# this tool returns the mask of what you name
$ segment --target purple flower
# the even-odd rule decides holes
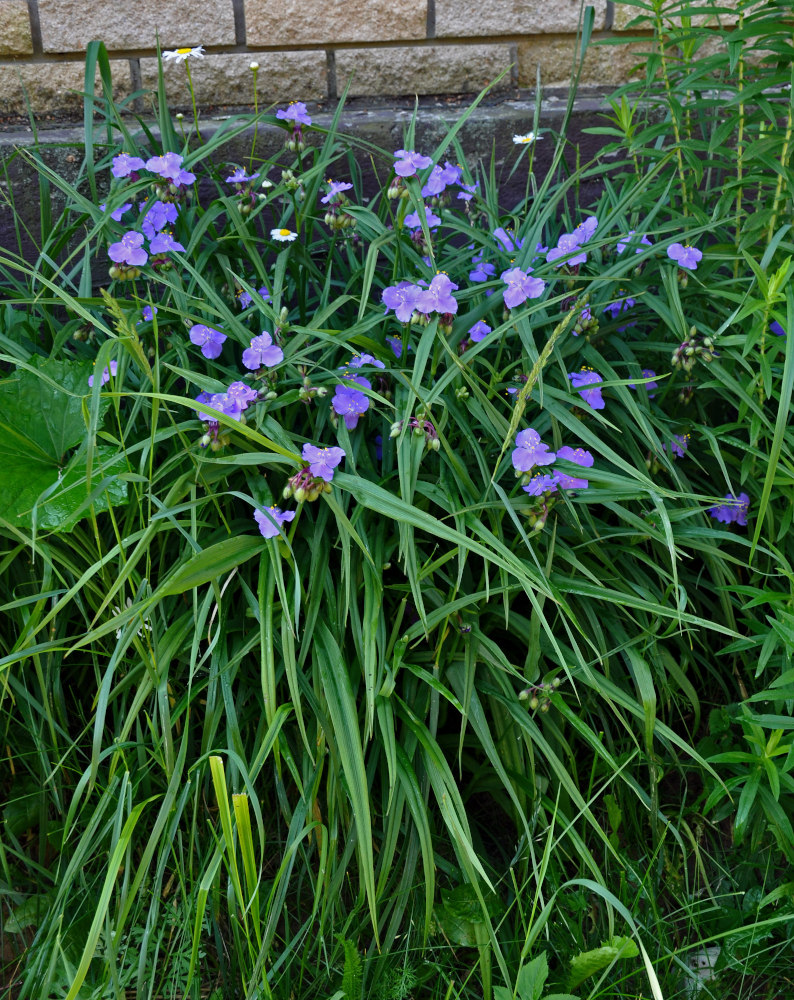
[[[511,458],[514,468],[520,472],[529,472],[535,465],[551,465],[557,456],[554,452],[549,452],[547,445],[541,442],[538,432],[530,428],[519,432],[516,438],[516,447],[513,451]]]
[[[202,355],[209,359],[215,359],[221,354],[223,342],[227,339],[225,334],[219,331],[202,324],[196,324],[191,327],[189,334],[190,341],[195,345],[200,347]]]
[[[586,388],[603,381],[602,376],[591,369],[585,367],[578,372],[567,375],[572,383],[573,388],[577,391],[582,399],[592,408],[598,410],[603,409],[605,405],[600,388]]]
[[[421,227],[421,220],[417,211],[406,216],[404,221],[406,226],[411,229],[417,229]],[[426,206],[424,206],[426,220],[429,229],[437,227],[441,220]]]
[[[604,308],[604,313],[609,313],[613,320],[618,318],[621,313],[628,310],[636,304],[635,300],[632,297],[628,296],[624,299],[609,304]]]
[[[145,165],[148,170],[178,185],[192,184],[196,179],[194,174],[182,169],[183,157],[179,154],[170,151],[160,156],[155,156],[150,158]]]
[[[683,245],[679,243],[674,243],[667,248],[667,253],[668,257],[678,263],[679,267],[687,269],[696,270],[698,262],[702,259],[702,252],[689,245]]]
[[[242,359],[243,366],[250,370],[254,371],[264,367],[272,367],[281,363],[285,357],[283,351],[279,346],[274,344],[272,337],[267,331],[263,331],[260,335],[253,337],[248,348],[243,352]]]
[[[118,364],[116,360],[111,360],[109,363],[109,368],[104,369],[101,376],[101,385],[105,385],[109,380],[111,376],[116,377]],[[93,387],[94,380],[94,376],[93,374],[88,377],[88,383],[89,387]]]
[[[438,273],[432,280],[428,288],[420,291],[416,301],[416,307],[420,312],[428,314],[432,312],[455,314],[458,309],[458,304],[450,292],[458,289],[458,285],[454,284],[445,273]]]
[[[250,175],[241,167],[237,167],[231,175],[225,178],[225,182],[228,183],[241,185],[246,184],[260,176],[259,172]]]
[[[683,458],[688,449],[691,436],[688,432],[682,435],[674,434],[670,443],[669,448],[670,452],[676,457]],[[667,451],[667,445],[663,444],[663,449]]]
[[[651,246],[653,245],[646,235],[643,235],[637,240],[630,239],[637,234],[634,230],[630,230],[627,235],[617,242],[616,249],[618,254],[622,254],[628,245],[635,245],[638,241],[640,245],[636,246],[635,253],[641,253],[643,246]]]
[[[110,218],[120,223],[124,213],[132,207],[132,203],[127,202],[122,205],[110,213]],[[100,203],[99,208],[104,212],[106,212],[106,203]]]
[[[501,273],[501,278],[508,286],[504,293],[504,305],[511,309],[520,305],[528,299],[538,298],[544,292],[545,284],[541,279],[529,276],[528,272],[532,271],[532,267],[528,267],[526,272],[518,268],[509,269]]]
[[[145,264],[149,255],[141,248],[145,238],[141,233],[130,231],[125,234],[120,241],[110,245],[108,249],[108,255],[115,263],[125,263],[131,266],[139,266]]]
[[[524,241],[515,237],[511,230],[510,233],[502,227],[499,227],[493,231],[493,235],[504,251],[508,253],[513,253],[522,248]]]
[[[457,196],[458,199],[466,201],[470,201],[479,186],[477,183],[473,184],[467,184],[459,181],[459,186],[461,189]]]
[[[548,251],[547,256],[547,262],[552,262],[564,257],[568,258],[556,265],[559,267],[565,264],[573,266],[586,262],[587,255],[583,250],[578,253],[573,253],[580,249],[581,241],[576,232],[570,234],[566,233],[562,234],[558,240],[557,247]]]
[[[475,266],[468,276],[471,281],[478,282],[487,282],[495,273],[495,264],[483,261],[483,253],[479,253],[472,258],[472,262]]]
[[[141,227],[144,233],[149,240],[153,239],[156,233],[165,228],[168,224],[176,222],[178,213],[177,206],[172,203],[167,203],[157,200],[146,206],[141,204],[140,211],[146,210]]]
[[[522,487],[525,492],[532,496],[541,496],[546,493],[552,493],[557,491],[558,476],[553,474],[536,473],[526,486]]]
[[[307,112],[305,103],[299,102],[291,102],[287,109],[279,109],[276,113],[276,118],[281,120],[294,122],[296,126],[304,125],[309,126],[313,122]]]
[[[648,393],[648,398],[654,398],[655,394],[651,390],[658,389],[658,384],[655,380],[649,382],[643,383],[644,387]],[[646,379],[654,379],[656,375],[655,371],[648,369],[642,369],[641,372],[642,377]],[[637,387],[636,383],[628,383],[628,388],[636,391]]]
[[[153,320],[153,316],[157,314],[158,310],[156,306],[151,306],[147,305],[142,308],[142,317],[144,321],[150,322]]]
[[[436,164],[433,168],[426,182],[421,191],[423,197],[431,197],[440,195],[445,189],[448,183],[455,183],[447,181],[444,177],[444,169],[440,166]]]
[[[384,338],[398,360],[401,358],[403,351],[403,343],[401,337],[391,336]]]
[[[386,312],[394,308],[397,320],[403,323],[409,323],[415,309],[417,299],[422,289],[418,286],[402,280],[398,285],[386,287],[382,293],[382,301],[386,306]]]
[[[239,421],[242,411],[242,407],[239,398],[235,395],[227,392],[225,393],[217,393],[210,395],[208,399],[201,399],[207,394],[201,394],[196,401],[204,402],[209,407],[235,420]]]
[[[258,398],[258,394],[256,390],[241,381],[235,381],[228,386],[227,393],[228,397],[236,401],[241,411],[246,410],[250,403],[255,402]]]
[[[778,336],[785,336],[786,332],[782,325],[776,321],[773,320],[770,324],[769,328],[770,332],[771,332]]]
[[[306,443],[302,450],[302,458],[308,463],[310,472],[314,477],[322,479],[326,482],[331,482],[333,477],[333,471],[345,456],[344,450],[338,447],[328,447],[322,448]]]
[[[160,232],[151,240],[149,249],[152,254],[159,254],[171,251],[178,251],[185,252],[184,246],[173,238],[169,233]]]
[[[580,448],[572,448],[568,446],[562,446],[557,453],[557,458],[587,468],[592,467],[594,463],[593,455],[587,450]],[[574,477],[557,470],[556,475],[557,484],[562,488],[570,490],[575,489],[585,489],[589,487],[589,481],[585,479]]]
[[[278,507],[273,506],[254,510],[254,517],[259,527],[260,532],[264,538],[274,538],[279,536],[282,525],[286,522],[291,522],[295,516],[295,511],[281,511]]]
[[[574,230],[572,235],[580,246],[590,240],[598,226],[598,222],[597,217],[592,216],[577,225]]]
[[[145,168],[145,164],[143,160],[136,156],[132,156],[126,153],[121,153],[114,157],[111,172],[114,177],[119,178],[127,177],[136,172]]]
[[[370,400],[364,393],[350,385],[337,385],[332,403],[333,410],[339,415],[343,417],[346,427],[350,430],[355,428],[359,419],[369,408]]]
[[[344,182],[337,182],[329,181],[329,187],[328,191],[324,197],[320,199],[321,203],[326,204],[336,200],[339,194],[353,187],[352,183]]]
[[[237,297],[242,309],[245,309],[252,304],[253,300],[252,296],[248,292],[241,290],[237,293]],[[264,301],[270,301],[270,294],[265,286],[260,287],[257,292]]]
[[[470,338],[473,342],[481,342],[486,336],[492,332],[492,328],[482,320],[475,323],[468,331]]]
[[[708,509],[709,516],[725,524],[735,523],[746,527],[749,510],[749,495],[743,492],[737,498],[732,494],[727,495],[722,499],[729,502],[716,505]]]
[[[393,154],[397,160],[394,166],[395,173],[400,176],[405,178],[414,176],[418,170],[427,168],[433,163],[430,157],[411,151],[400,149]]]
[[[368,353],[362,354],[354,354],[348,364],[353,368],[360,368],[365,365],[369,365],[381,369],[385,369],[385,363]]]

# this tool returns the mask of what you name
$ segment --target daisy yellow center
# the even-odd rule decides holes
[[[531,143],[534,137],[532,136],[524,136],[519,139],[520,144],[526,144]]]
[[[192,50],[190,47],[184,47],[176,50],[178,54],[182,55],[186,54],[190,54]]]
[[[279,231],[279,235],[283,236],[287,236],[291,235],[291,231],[287,229],[280,229]]]

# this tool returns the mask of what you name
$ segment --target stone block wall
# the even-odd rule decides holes
[[[0,115],[25,114],[25,93],[36,113],[79,113],[86,84],[82,59],[88,41],[102,39],[111,57],[115,95],[120,100],[157,83],[156,37],[164,49],[204,45],[206,57],[190,62],[197,99],[204,108],[235,107],[253,104],[252,60],[258,62],[257,87],[260,108],[288,100],[321,101],[335,99],[351,79],[351,96],[374,97],[476,93],[506,69],[501,85],[506,91],[534,87],[538,68],[545,87],[564,87],[569,80],[581,7],[576,0],[255,0],[0,0]],[[582,83],[607,89],[628,78],[635,58],[630,46],[593,46],[585,61]],[[609,0],[591,0],[595,15],[595,39],[608,39],[625,30],[634,12],[630,6]],[[168,64],[165,75],[170,99],[175,108],[188,102],[185,68],[180,64]]]

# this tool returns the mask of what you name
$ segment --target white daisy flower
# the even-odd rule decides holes
[[[202,45],[194,48],[185,47],[174,50],[165,51],[161,54],[164,62],[183,62],[190,58],[198,58],[200,59],[204,57],[204,49]]]
[[[525,135],[515,134],[513,136],[513,142],[516,144],[529,145],[542,137],[531,131]]]
[[[280,242],[291,242],[297,239],[297,233],[285,228],[271,230],[271,238]]]
[[[112,607],[112,613],[113,617],[118,617],[125,611],[129,610],[132,606],[132,599],[127,597],[124,609],[117,606]],[[152,631],[147,617],[144,617],[142,621],[142,626],[138,629],[136,633],[138,637],[142,636],[143,631]],[[117,641],[122,636],[122,628],[117,629],[115,634]]]

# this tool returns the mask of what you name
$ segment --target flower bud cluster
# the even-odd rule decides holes
[[[672,354],[671,361],[673,367],[680,368],[688,374],[691,372],[697,360],[708,363],[718,356],[714,350],[714,344],[712,338],[697,332],[696,327],[692,326],[689,332],[689,337],[676,348]]]
[[[282,170],[282,181],[287,191],[294,193],[298,200],[302,200],[305,195],[301,180],[296,177],[292,169]]]
[[[313,476],[310,471],[309,466],[306,466],[289,479],[283,491],[283,498],[288,499],[292,497],[298,502],[315,502],[321,494],[333,492],[331,483],[320,478]]]
[[[551,702],[548,696],[551,692],[558,689],[561,683],[559,678],[555,677],[549,682],[542,683],[537,685],[532,685],[519,693],[519,699],[522,701],[528,701],[529,708],[534,711],[539,708],[543,713],[548,712],[551,707]]]
[[[123,263],[113,263],[109,269],[108,273],[111,278],[119,281],[134,280],[141,274],[141,269],[136,266]]]
[[[420,438],[424,436],[428,450],[439,451],[440,447],[440,441],[435,426],[431,421],[426,419],[426,414],[420,413],[416,418],[409,421],[408,426],[411,430],[414,436]],[[403,427],[404,421],[400,420],[393,423],[390,430],[390,438],[395,438],[399,436]]]
[[[387,190],[387,198],[392,200],[400,198],[405,199],[409,198],[409,193],[405,185],[403,178],[397,175],[392,180]]]

